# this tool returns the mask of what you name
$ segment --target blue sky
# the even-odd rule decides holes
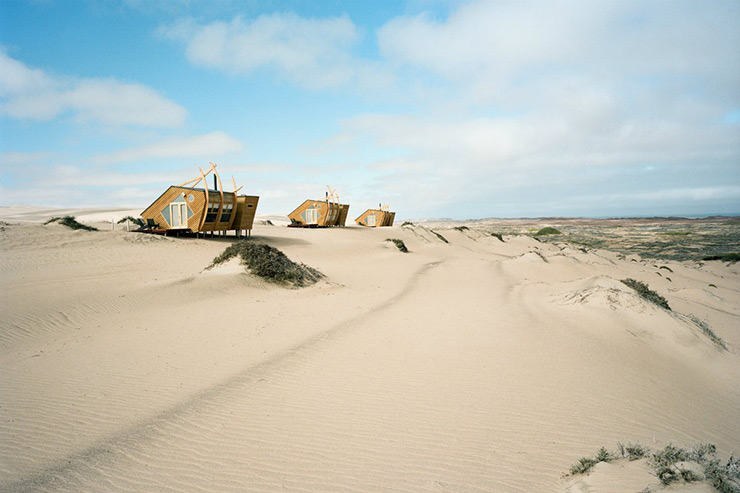
[[[488,217],[698,215],[740,213],[740,1],[593,0],[388,1],[0,0],[0,205],[34,205],[68,207],[146,207],[169,185],[187,181],[213,161],[228,182],[232,174],[244,193],[261,195],[259,214],[286,214],[306,198],[322,197],[328,184],[358,213],[381,202],[390,204],[401,218],[448,217],[459,219]]]

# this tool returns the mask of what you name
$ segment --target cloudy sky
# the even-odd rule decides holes
[[[401,218],[448,217],[459,219],[488,217],[696,215],[740,213],[740,2],[733,0],[472,0],[345,1],[273,0],[1,0],[0,11],[0,205],[145,207],[168,186],[189,180],[212,160],[228,182],[232,174],[245,193],[262,196],[258,213],[287,213],[305,199],[322,197],[328,184],[357,212],[380,202],[390,204]]]

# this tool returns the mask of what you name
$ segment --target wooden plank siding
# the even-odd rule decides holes
[[[257,196],[237,196],[237,202],[234,221],[231,228],[238,231],[245,230],[250,230],[253,228],[253,224],[259,199]]]
[[[310,200],[305,201],[287,216],[291,221],[291,225],[304,226],[342,226],[345,224],[340,221],[342,217],[342,212],[345,207],[348,211],[349,205],[330,202],[323,200]],[[312,208],[316,210],[316,223],[308,222],[304,215],[306,211]],[[344,218],[346,221],[346,211]]]
[[[368,209],[354,221],[359,225],[369,227],[377,227],[392,226],[395,218],[395,212],[390,212],[377,209]]]
[[[348,216],[349,206],[348,204],[341,204],[341,208],[339,216],[337,221],[337,225],[343,227],[345,226],[346,220]]]
[[[152,219],[158,224],[160,229],[174,229],[163,214],[169,205],[180,196],[184,197],[184,202],[192,214],[187,221],[188,229],[193,232],[227,231],[231,229],[246,230],[252,229],[259,197],[255,196],[239,196],[234,192],[224,192],[200,189],[177,186],[171,186],[140,214],[143,219]],[[206,222],[209,206],[217,206],[216,221]],[[233,206],[227,220],[224,213],[226,204]],[[239,211],[239,204],[244,204],[244,210]]]
[[[188,220],[188,225],[192,230],[192,225],[197,223],[200,218],[200,214],[202,211],[202,205],[205,199],[203,191],[185,187],[171,186],[140,214],[144,220],[151,219],[158,224],[161,229],[173,229],[162,213],[177,197],[184,194],[186,203],[189,209],[193,214]],[[187,199],[191,195],[194,197],[192,202]]]

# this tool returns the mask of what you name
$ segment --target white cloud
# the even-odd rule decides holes
[[[11,151],[7,152],[0,152],[0,165],[4,168],[9,168],[17,166],[23,166],[36,163],[47,160],[53,157],[54,153],[45,151],[29,152],[24,152]]]
[[[144,145],[98,155],[93,158],[93,162],[100,164],[109,164],[150,159],[159,159],[179,157],[206,157],[223,155],[244,149],[242,143],[223,132],[213,132],[208,134],[189,136],[179,136],[163,138],[155,142]]]
[[[246,21],[239,15],[229,22],[216,21],[202,26],[191,20],[184,20],[167,27],[160,28],[160,33],[170,38],[185,42],[187,59],[195,65],[213,68],[232,74],[248,74],[260,69],[269,69],[293,83],[312,89],[330,88],[352,84],[363,86],[387,85],[389,76],[375,64],[352,57],[352,47],[360,40],[360,33],[352,21],[346,16],[311,19],[303,18],[291,13],[280,14],[262,15],[255,19]]]
[[[108,125],[131,125],[149,127],[176,127],[184,124],[186,109],[167,99],[152,88],[139,84],[120,82],[114,79],[98,79],[94,78],[78,79],[51,76],[40,70],[30,68],[0,50],[0,113],[22,120],[48,121],[69,113],[76,121],[102,123]]]
[[[723,75],[725,79],[737,82],[740,70],[737,63],[740,35],[736,27],[740,17],[740,10],[734,2],[717,2],[707,5],[686,0],[668,3],[631,0],[584,1],[556,0],[545,2],[530,0],[479,0],[464,4],[443,21],[426,14],[393,19],[378,31],[378,40],[381,51],[392,63],[423,69],[457,81],[497,83],[490,91],[511,90],[515,86],[552,75],[583,72],[605,79],[668,75]]]

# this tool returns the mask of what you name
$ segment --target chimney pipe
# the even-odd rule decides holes
[[[218,190],[217,183],[217,178],[215,174],[214,174],[213,178],[214,186],[214,190]]]

